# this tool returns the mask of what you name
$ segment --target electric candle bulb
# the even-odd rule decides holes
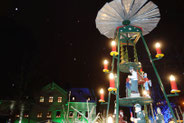
[[[100,89],[100,98],[99,102],[105,102],[104,99],[104,90],[102,89]]]
[[[112,47],[112,51],[116,52],[116,42],[114,41],[111,42]]]
[[[172,74],[170,77],[170,81],[175,81],[175,78]]]
[[[118,52],[116,52],[116,41],[113,41],[111,42],[112,50],[110,54],[111,56],[115,55],[116,57],[118,54]]]
[[[170,77],[171,91],[171,93],[176,93],[181,91],[179,89],[178,91],[177,85],[175,80],[176,80],[174,76],[172,74]]]
[[[161,48],[161,44],[157,42],[155,45],[157,54],[156,55],[157,58],[163,57],[164,55],[163,53],[162,55]]]
[[[113,73],[110,73],[109,76],[109,80],[110,78],[109,82],[110,86],[109,85],[108,91],[116,91],[117,89],[115,87],[115,78]]]
[[[103,72],[109,72],[108,67],[108,61],[106,60],[104,60],[104,67]]]

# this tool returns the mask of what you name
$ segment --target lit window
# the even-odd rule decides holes
[[[24,114],[24,117],[27,118],[30,116],[28,114]]]
[[[47,118],[51,118],[51,112],[50,110],[47,114]]]
[[[61,116],[61,111],[57,111],[56,114],[56,118],[60,118]]]
[[[18,113],[16,116],[17,118],[21,116],[19,115]]]
[[[69,118],[73,118],[73,111],[70,111],[69,114]]]
[[[42,117],[42,113],[40,111],[37,115],[37,118],[41,118]]]
[[[53,102],[53,97],[51,95],[49,98],[49,102]]]
[[[87,100],[90,101],[91,99],[89,96]]]
[[[62,101],[62,97],[58,97],[58,103],[61,103]]]
[[[42,96],[40,96],[40,102],[44,102],[44,97]]]
[[[82,111],[78,111],[81,112],[79,113],[77,113],[77,118],[81,118],[81,116],[83,115],[79,114],[83,112]]]
[[[76,100],[75,99],[75,97],[72,97],[72,101]]]

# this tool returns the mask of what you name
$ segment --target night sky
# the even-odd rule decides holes
[[[102,87],[108,87],[108,80],[107,75],[102,72],[103,66],[103,60],[106,58],[110,60],[111,58],[109,55],[111,49],[110,44],[111,40],[100,34],[100,32],[96,29],[95,20],[98,10],[100,10],[105,3],[111,1],[109,0],[60,0],[6,0],[0,2],[0,43],[1,54],[0,67],[1,75],[0,80],[1,84],[0,89],[0,96],[4,96],[9,97],[12,92],[19,90],[24,90],[26,94],[32,94],[48,83],[54,81],[63,88],[78,87],[85,87],[92,88],[97,93],[98,89]],[[171,74],[176,75],[179,89],[182,91],[181,95],[183,95],[184,73],[184,45],[183,41],[184,29],[184,8],[182,0],[177,0],[173,1],[169,0],[153,0],[154,3],[158,5],[161,13],[161,19],[157,27],[149,34],[145,36],[147,42],[153,57],[156,53],[153,46],[155,42],[160,41],[162,44],[162,50],[165,55],[163,59],[155,62],[168,94],[170,89],[168,77]],[[148,56],[141,40],[137,44],[139,59],[143,66],[143,70],[148,73],[148,77],[152,80],[154,88],[159,90],[158,83],[148,58]],[[126,76],[122,74],[120,91],[122,96],[124,95],[124,80]]]

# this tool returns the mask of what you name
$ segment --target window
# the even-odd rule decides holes
[[[72,101],[76,100],[75,99],[74,95],[72,98]]]
[[[57,111],[56,114],[56,118],[60,118],[61,116],[61,111]]]
[[[83,115],[79,114],[83,112],[82,111],[78,111],[81,112],[79,113],[77,113],[77,118],[81,118],[82,116]]]
[[[27,118],[30,116],[28,114],[24,114],[24,117]]]
[[[20,117],[20,115],[18,114],[16,114],[16,118]]]
[[[40,102],[44,102],[44,97],[42,96],[40,96]]]
[[[51,118],[51,112],[50,110],[47,114],[47,118]]]
[[[40,111],[37,115],[37,118],[41,118],[42,117],[42,113]]]
[[[86,99],[89,101],[92,99],[89,97]]]
[[[49,98],[49,102],[53,102],[53,96],[50,96]]]
[[[58,97],[58,103],[61,103],[62,101],[62,97]]]
[[[73,118],[73,111],[70,111],[69,114],[69,118]]]
[[[85,116],[88,117],[88,111],[86,111]]]

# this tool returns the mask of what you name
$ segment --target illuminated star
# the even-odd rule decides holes
[[[18,11],[18,8],[15,8],[15,11]]]

